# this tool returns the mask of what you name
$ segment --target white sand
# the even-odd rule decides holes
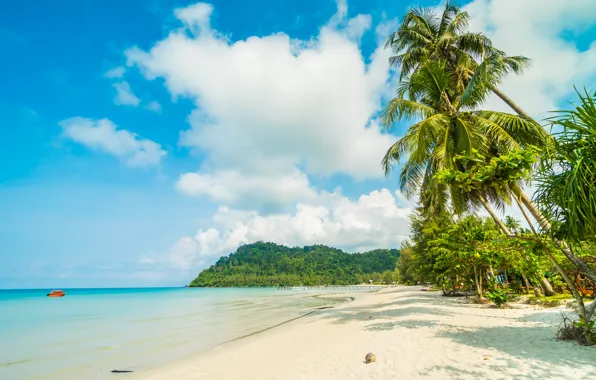
[[[570,342],[559,342],[554,340],[556,328],[560,321],[562,309],[537,310],[532,307],[520,309],[499,309],[463,304],[461,299],[443,298],[436,292],[422,292],[417,288],[400,287],[369,294],[357,294],[355,301],[328,309],[256,335],[233,342],[205,354],[150,371],[136,373],[133,377],[152,380],[233,379],[261,380],[300,379],[409,379],[596,379],[596,347],[582,347]],[[377,358],[377,363],[364,364],[363,359],[368,352],[373,352]]]

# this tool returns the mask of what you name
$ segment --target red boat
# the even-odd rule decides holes
[[[48,294],[46,295],[49,297],[61,297],[65,296],[65,293],[61,290],[53,290]]]

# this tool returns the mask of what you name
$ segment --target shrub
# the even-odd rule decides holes
[[[501,289],[494,289],[490,292],[486,292],[486,298],[487,298],[500,308],[508,302],[508,297],[506,293]]]
[[[563,321],[560,326],[557,332],[556,338],[559,340],[571,340],[575,341],[579,344],[584,345],[588,345],[593,344],[596,337],[596,331],[594,331],[594,327],[595,321],[593,320],[587,323],[590,333],[587,334],[591,336],[589,340],[586,336],[584,329],[585,322],[578,321],[572,322],[570,318],[564,315],[563,316]]]

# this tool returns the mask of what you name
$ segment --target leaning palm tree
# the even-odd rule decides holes
[[[389,102],[382,116],[382,123],[389,128],[397,121],[415,118],[422,119],[410,127],[404,136],[388,150],[382,162],[387,175],[403,158],[407,158],[401,170],[399,180],[401,190],[410,198],[419,190],[422,204],[433,212],[444,208],[447,199],[468,201],[469,199],[455,187],[450,187],[440,183],[435,174],[444,169],[466,170],[455,158],[459,155],[468,155],[477,154],[490,157],[492,151],[504,151],[525,146],[529,144],[539,145],[543,143],[545,135],[543,128],[532,120],[501,112],[474,110],[482,102],[482,92],[472,90],[463,98],[462,92],[452,86],[455,74],[446,69],[447,62],[441,59],[434,61],[427,61],[419,66],[398,88],[398,96]],[[486,192],[476,194],[471,200],[475,204],[483,206],[507,234],[511,234],[490,207],[488,199],[498,202],[499,197]]]
[[[465,12],[448,0],[443,11],[440,15],[433,8],[416,7],[409,10],[406,14],[403,21],[396,31],[390,34],[386,43],[386,47],[391,47],[395,55],[389,59],[391,65],[400,66],[400,81],[407,78],[420,68],[424,62],[440,59],[445,61],[447,70],[454,74],[454,81],[453,85],[463,91],[471,80],[475,81],[475,88],[481,83],[484,89],[483,98],[489,91],[494,93],[519,115],[530,119],[526,112],[498,89],[497,85],[511,72],[519,74],[529,65],[530,60],[522,56],[507,57],[504,52],[494,48],[490,39],[481,33],[473,33],[466,30],[470,19],[469,14]]]
[[[452,86],[454,74],[446,70],[446,63],[442,60],[425,62],[407,80],[403,81],[398,89],[399,96],[389,102],[382,116],[383,125],[389,127],[399,120],[418,118],[422,120],[412,125],[403,137],[390,148],[383,159],[382,164],[387,175],[403,158],[407,158],[399,177],[400,188],[409,198],[420,190],[420,200],[427,212],[437,214],[444,212],[448,198],[460,212],[468,208],[484,207],[506,236],[512,236],[511,232],[492,208],[490,202],[502,207],[503,196],[498,187],[486,187],[483,191],[463,190],[457,186],[444,184],[436,174],[445,169],[463,171],[479,163],[472,161],[465,165],[456,157],[476,155],[490,157],[509,150],[530,145],[544,146],[546,134],[541,126],[532,120],[502,112],[473,110],[481,103],[482,92],[468,91],[466,98]]]

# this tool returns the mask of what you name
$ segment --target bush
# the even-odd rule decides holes
[[[587,338],[584,331],[584,322],[577,321],[573,322],[569,317],[563,315],[563,321],[560,326],[557,332],[556,338],[559,340],[572,340],[576,342],[581,345],[588,345],[593,344],[594,340],[596,337],[596,331],[594,331],[594,327],[595,321],[593,320],[588,323],[588,324],[590,339]]]
[[[490,292],[486,292],[486,298],[487,298],[500,308],[508,302],[508,297],[506,293],[501,289],[494,289]]]

